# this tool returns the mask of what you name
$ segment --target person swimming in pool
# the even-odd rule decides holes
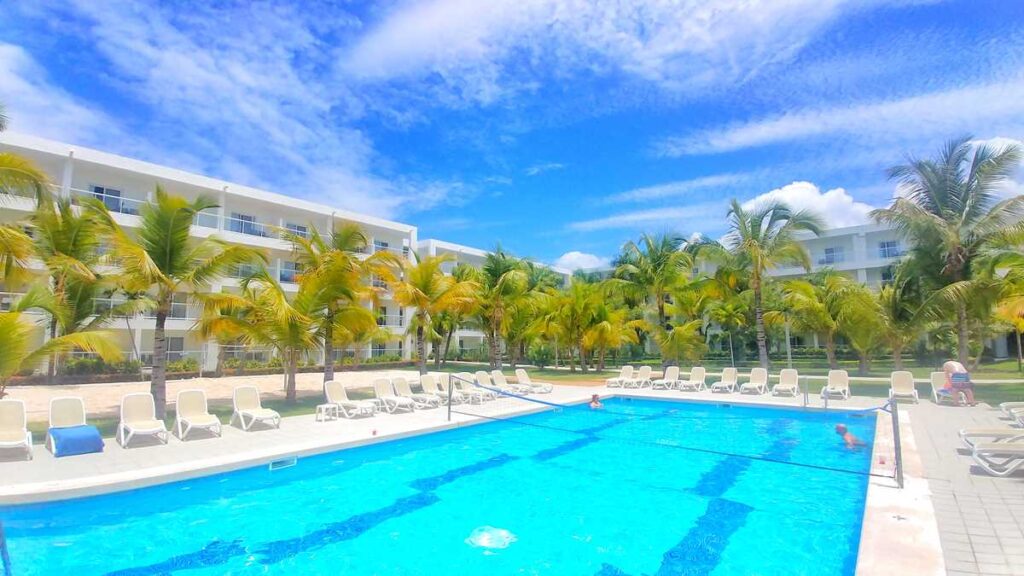
[[[859,446],[865,446],[865,443],[850,432],[845,424],[837,424],[835,427],[835,432],[841,436],[847,448],[852,449]]]
[[[603,404],[601,402],[598,394],[593,394],[589,405],[591,409],[599,409],[603,408]]]

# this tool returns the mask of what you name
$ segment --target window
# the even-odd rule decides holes
[[[309,231],[307,226],[290,223],[285,223],[285,229],[294,234],[298,236],[305,238],[309,238]]]
[[[894,280],[894,268],[891,266],[887,266],[881,270],[881,280],[883,285],[891,284]]]
[[[371,282],[373,287],[387,290],[388,286],[387,282],[378,276],[373,274]]]
[[[261,228],[256,221],[255,216],[232,212],[229,224],[229,231],[256,236],[262,236]]]
[[[301,267],[299,263],[292,261],[283,261],[281,264],[281,268],[279,272],[279,280],[282,282],[294,283],[298,274],[301,272]]]
[[[122,198],[122,192],[118,190],[102,186],[92,185],[90,189],[92,196],[103,202],[107,209],[116,212],[128,214],[136,214],[139,212]]]
[[[258,271],[258,267],[253,264],[238,264],[232,271],[232,276],[239,279],[248,277],[254,275]]]
[[[377,322],[378,326],[385,326],[387,322],[387,306],[380,306],[377,318]]]
[[[830,247],[825,249],[823,258],[819,259],[818,263],[822,265],[829,265],[842,262],[844,261],[844,251],[843,247]]]
[[[188,318],[189,314],[188,313],[187,294],[181,293],[175,293],[172,298],[171,308],[169,316],[171,318],[176,318],[181,319]]]
[[[166,338],[167,352],[167,359],[173,361],[182,359],[184,355],[184,337],[171,336]]]
[[[389,249],[389,243],[385,241],[378,240],[374,240],[373,243],[374,248],[374,252],[385,251]]]
[[[879,258],[897,258],[903,255],[899,245],[898,241],[894,240],[887,240],[879,243]]]

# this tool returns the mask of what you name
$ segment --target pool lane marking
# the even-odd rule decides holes
[[[233,557],[245,555],[246,551],[239,540],[225,541],[215,540],[204,546],[201,550],[172,557],[160,563],[108,572],[106,576],[148,576],[170,574],[175,571],[202,568],[208,568],[226,563]]]
[[[2,564],[3,572],[3,576],[12,576],[12,570],[4,528],[3,522],[0,520],[0,564]]]

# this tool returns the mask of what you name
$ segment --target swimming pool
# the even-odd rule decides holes
[[[610,399],[604,411],[569,408],[300,459],[295,466],[271,471],[266,466],[132,491],[54,503],[1,508],[13,574],[243,574],[568,575],[767,574],[850,574],[854,571],[871,457],[869,450],[847,451],[832,430],[841,421],[871,446],[875,416],[647,400]]]

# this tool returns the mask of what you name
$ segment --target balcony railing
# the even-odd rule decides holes
[[[208,212],[199,212],[194,219],[194,225],[214,229],[219,228],[219,216],[220,215]]]
[[[173,319],[194,319],[198,318],[198,310],[183,302],[173,302],[167,317]],[[150,311],[144,314],[144,318],[156,318],[155,312]]]
[[[386,347],[384,348],[372,348],[370,355],[371,357],[390,356],[402,356],[403,352],[403,348],[393,347]]]
[[[841,254],[837,254],[833,255],[824,255],[820,257],[817,261],[817,265],[832,265],[842,263],[846,261],[845,255]]]
[[[0,292],[0,312],[7,312],[11,310],[14,305],[20,298],[24,296],[24,293],[8,292]]]
[[[225,229],[232,232],[261,237],[273,238],[277,235],[270,225],[258,222],[231,217],[225,217]]]
[[[399,248],[394,247],[390,246],[383,246],[374,245],[372,248],[372,253],[383,252],[388,252],[394,254],[403,258],[408,258],[409,254],[409,248],[404,246]]]
[[[117,196],[86,190],[72,188],[70,189],[73,199],[86,198],[94,198],[99,200],[112,212],[134,215],[138,215],[142,205],[146,204],[146,201],[127,197]]]
[[[395,327],[403,327],[405,324],[405,319],[404,315],[392,315],[378,315],[377,320],[378,326]]]
[[[275,350],[268,348],[255,348],[243,345],[223,345],[224,353],[225,358],[233,358],[248,361],[253,361],[266,362],[273,354]]]
[[[169,350],[166,353],[166,359],[169,363],[188,359],[192,359],[199,363],[201,368],[204,354],[202,350],[175,351]],[[140,359],[143,365],[148,366],[152,366],[153,362],[153,351],[140,351]]]

